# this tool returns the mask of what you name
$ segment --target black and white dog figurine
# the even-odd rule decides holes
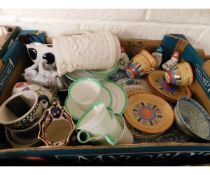
[[[51,44],[44,44],[33,42],[35,43],[28,44],[26,45],[29,56],[34,63],[32,66],[25,69],[24,77],[27,81],[36,83],[43,86],[50,87],[51,81],[55,81],[59,90],[63,89],[64,87],[64,85],[61,77],[58,77],[57,71],[56,68],[55,57],[53,51],[53,45]]]

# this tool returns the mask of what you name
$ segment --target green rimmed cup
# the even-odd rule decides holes
[[[101,92],[101,86],[100,82],[94,79],[90,78],[83,78],[74,82],[70,85],[68,89],[68,93],[80,108],[84,110],[87,110],[89,107],[90,106],[94,104],[98,98]]]
[[[113,112],[110,108],[106,108],[104,104],[102,103],[98,103],[86,113],[84,115],[79,121],[77,124],[76,129],[80,130],[77,135],[77,138],[80,143],[97,142],[101,143],[103,145],[107,145],[107,144],[111,145],[122,144],[132,144],[133,142],[133,137],[127,126],[123,117],[121,114],[113,113]]]
[[[85,113],[86,109],[82,109],[74,100],[71,95],[71,91],[70,93],[68,89],[68,95],[65,101],[65,109],[70,113],[74,120],[79,120],[84,113]],[[107,88],[102,85],[101,86],[101,92],[99,96],[96,100],[96,102],[103,102],[105,103],[107,107],[111,107],[112,105],[112,97],[110,92]],[[92,107],[92,103],[89,107],[88,105],[88,109]],[[85,79],[80,79],[83,80],[89,80],[89,78]],[[74,85],[72,82],[71,86],[75,86]],[[78,82],[73,82],[75,83],[77,83]],[[68,88],[70,89],[70,87]]]
[[[80,130],[78,134],[77,133],[77,138],[80,143],[86,143],[92,141],[98,141],[103,143],[106,139],[111,145],[115,145],[114,139],[109,139],[112,138],[112,135],[119,135],[118,132],[121,134],[122,132],[122,128],[117,121],[118,120],[115,120],[113,111],[103,103],[99,102],[100,103],[97,103],[84,114],[78,122],[76,126],[76,130]]]

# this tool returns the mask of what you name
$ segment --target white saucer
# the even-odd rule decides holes
[[[81,116],[85,113],[85,110],[81,109],[75,102],[72,98],[73,97],[69,96],[66,99],[65,104],[65,108],[73,118],[75,120],[79,120]],[[102,89],[101,94],[98,100],[96,101],[99,102],[103,102],[105,103],[107,107],[111,107],[112,105],[112,96],[110,92],[107,88],[102,86]],[[91,105],[90,107],[92,107]]]
[[[104,83],[103,81],[103,86],[104,86],[111,92],[112,100],[113,101],[112,104],[112,108],[113,112],[117,113],[122,114],[125,112],[128,102],[128,99],[127,94],[122,87],[121,87],[117,84],[113,82],[109,81],[105,81]]]
[[[108,77],[101,75],[96,75],[92,74],[87,71],[83,70],[77,70],[75,71],[70,73],[66,73],[65,76],[69,79],[73,81],[74,81],[81,78],[94,78],[98,80],[98,81],[102,81],[106,79]]]

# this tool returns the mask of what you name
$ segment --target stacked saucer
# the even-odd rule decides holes
[[[148,75],[146,79],[150,88],[152,89],[153,93],[163,98],[167,101],[174,103],[176,103],[176,102],[180,97],[185,96],[191,97],[192,95],[191,91],[190,91],[189,87],[185,86],[177,86],[170,84],[167,83],[165,79],[165,73],[164,71],[156,70]]]
[[[119,86],[119,85],[115,83],[110,81],[106,81],[100,82],[95,79],[89,78],[82,78],[84,79],[79,79],[77,80],[69,86],[68,95],[65,101],[65,107],[66,109],[73,118],[73,119],[77,121],[82,117],[85,112],[91,108],[94,104],[95,103],[101,102],[105,103],[106,106],[110,108],[116,113],[123,114],[126,108],[127,104],[127,95],[123,88]],[[85,106],[81,104],[85,102],[87,102]],[[78,101],[79,98],[79,103]]]
[[[102,81],[106,80],[107,79],[112,75],[118,71],[120,64],[119,66],[119,62],[117,62],[112,68],[104,70],[77,70],[73,72],[69,73],[66,73],[65,76],[69,79],[73,81],[75,81],[81,78],[93,78],[101,82]]]

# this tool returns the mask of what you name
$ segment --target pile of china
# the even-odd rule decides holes
[[[152,54],[145,50],[141,50],[139,53],[129,60],[127,55],[117,61],[115,65],[110,69],[104,70],[78,70],[71,72],[65,74],[65,80],[67,85],[66,89],[55,91],[52,85],[51,89],[43,87],[39,84],[24,82],[20,82],[15,85],[11,96],[0,106],[0,123],[5,126],[5,134],[8,141],[13,147],[17,147],[36,146],[44,144],[48,146],[78,145],[83,144],[106,145],[132,144],[141,142],[142,139],[149,140],[158,138],[164,140],[164,135],[174,131],[174,121],[182,135],[206,140],[210,140],[210,119],[208,114],[203,107],[191,98],[192,94],[189,88],[194,79],[191,65],[185,61],[180,62],[180,53],[176,50],[167,62],[162,63],[162,56],[163,48],[160,47]]]

